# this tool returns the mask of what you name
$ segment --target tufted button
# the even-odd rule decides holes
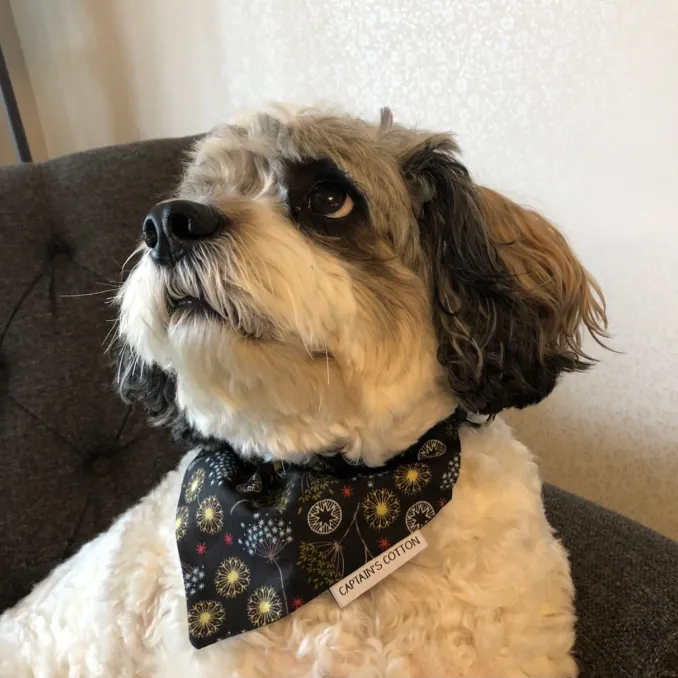
[[[60,255],[64,255],[68,257],[72,257],[72,248],[59,234],[52,234],[47,242],[46,249],[47,256],[50,262],[54,261],[54,259]]]
[[[93,462],[91,468],[93,474],[99,477],[102,477],[110,474],[112,467],[112,463],[109,457],[99,456]]]

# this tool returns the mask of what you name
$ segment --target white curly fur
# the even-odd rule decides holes
[[[538,471],[531,455],[500,419],[483,430],[462,430],[462,467],[452,500],[423,531],[429,543],[427,550],[342,610],[328,592],[275,624],[196,651],[189,643],[182,577],[174,540],[173,519],[183,474],[192,454],[137,506],[126,513],[111,528],[59,568],[26,599],[0,619],[0,677],[5,678],[71,678],[82,677],[151,678],[293,677],[371,678],[472,676],[480,678],[523,676],[546,678],[577,675],[570,653],[573,643],[572,587],[566,556],[547,524],[542,507]]]

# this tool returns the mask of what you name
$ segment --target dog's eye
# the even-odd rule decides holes
[[[314,187],[309,197],[309,201],[308,205],[311,212],[330,218],[341,218],[350,214],[353,208],[354,204],[352,199],[345,189],[338,184],[329,182],[323,182]]]

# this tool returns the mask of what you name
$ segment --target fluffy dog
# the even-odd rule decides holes
[[[174,200],[156,206],[145,222],[140,260],[120,291],[120,388],[126,398],[143,401],[153,420],[200,446],[226,440],[242,457],[303,463],[312,455],[341,451],[352,461],[379,467],[459,408],[489,415],[538,403],[552,391],[561,373],[585,370],[593,361],[581,350],[583,329],[598,339],[605,335],[605,310],[599,288],[556,229],[542,217],[471,181],[452,137],[397,126],[386,108],[378,124],[320,110],[287,111],[280,108],[217,128],[196,144]],[[500,418],[480,428],[461,427],[462,465],[453,498],[423,530],[429,548],[342,610],[327,592],[278,622],[195,651],[189,643],[183,581],[173,532],[183,473],[195,451],[144,500],[62,566],[0,620],[0,675],[9,678],[28,676],[204,677],[231,676],[418,676],[575,676],[573,592],[566,555],[545,520],[536,463]]]

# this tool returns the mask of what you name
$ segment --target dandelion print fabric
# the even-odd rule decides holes
[[[301,465],[241,459],[227,444],[211,445],[200,452],[186,471],[175,521],[175,533],[182,569],[188,613],[188,635],[196,649],[235,635],[270,624],[295,611],[382,552],[428,523],[450,499],[460,471],[459,425],[465,422],[465,413],[459,409],[453,416],[439,423],[410,448],[381,467],[373,468],[347,460],[342,454],[316,456],[309,464]]]

